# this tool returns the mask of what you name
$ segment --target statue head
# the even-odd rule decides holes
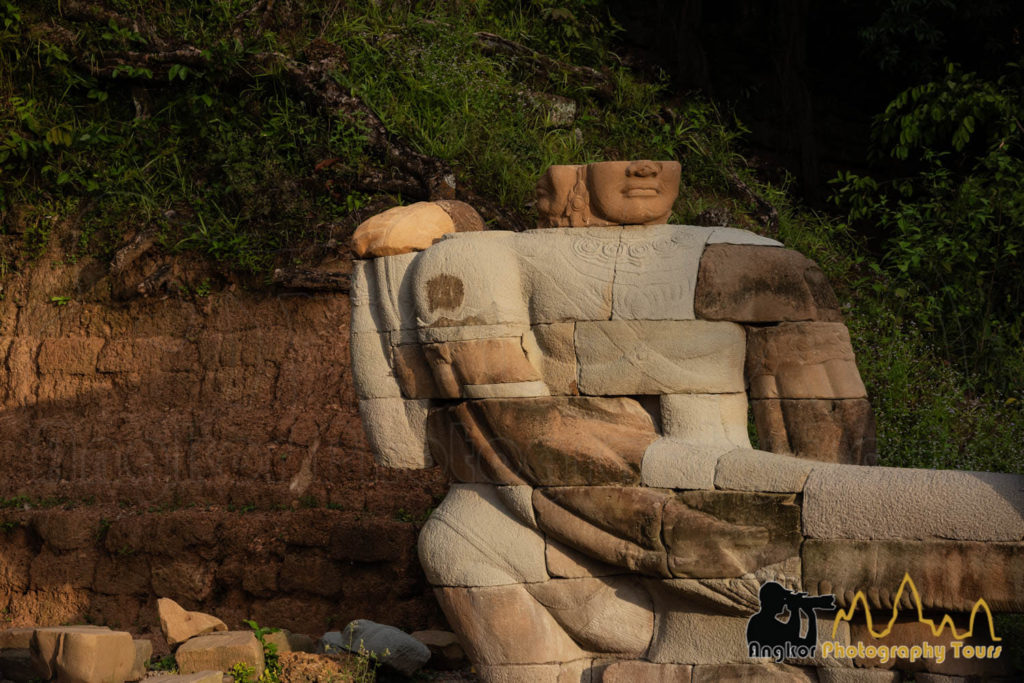
[[[538,228],[652,224],[666,223],[678,191],[681,168],[677,161],[628,161],[600,162],[587,165],[556,165],[549,167],[538,182],[536,190],[536,204],[539,215]]]

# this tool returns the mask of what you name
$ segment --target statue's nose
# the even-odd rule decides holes
[[[660,171],[659,164],[646,160],[633,161],[627,168],[626,176],[643,177],[652,177],[657,175]]]

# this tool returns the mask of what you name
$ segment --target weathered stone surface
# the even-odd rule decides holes
[[[718,459],[722,453],[721,447],[714,445],[694,444],[676,439],[663,437],[652,443],[646,450],[642,463],[642,481],[644,485],[652,487],[683,489],[714,489],[715,470]]]
[[[192,638],[180,646],[174,655],[180,672],[186,674],[212,670],[228,671],[238,662],[254,668],[256,679],[262,674],[265,665],[262,646],[251,631],[226,631]]]
[[[591,659],[587,659],[561,664],[494,665],[474,667],[483,683],[590,683],[594,680],[590,673]]]
[[[449,449],[450,453],[440,456],[448,463],[471,457],[472,461],[463,466],[452,465],[452,469],[482,472],[488,480],[507,484],[570,485],[634,483],[639,480],[640,463],[647,444],[656,438],[652,419],[637,401],[624,398],[541,397],[537,398],[499,399],[466,402],[450,408],[448,417],[455,426],[444,424],[444,417],[432,418],[431,447],[436,450]],[[468,453],[460,450],[456,433],[471,447]]]
[[[379,464],[386,467],[420,469],[432,466],[433,462],[430,457],[426,441],[426,421],[429,408],[429,400],[410,400],[397,398],[359,400],[359,410],[369,443]]]
[[[746,448],[732,451],[723,455],[718,459],[714,475],[715,487],[722,489],[786,493],[802,491],[807,478],[812,470],[826,465],[811,460]]]
[[[539,527],[548,535],[601,561],[633,571],[656,576],[669,576],[664,547],[661,540],[661,508],[667,495],[654,489],[607,487],[580,487],[572,492],[568,490],[538,489],[534,491],[534,503]],[[630,519],[630,513],[637,515],[636,519]],[[587,490],[596,492],[588,495]]]
[[[133,643],[135,650],[135,655],[131,671],[126,680],[133,681],[141,680],[146,674],[148,670],[148,665],[153,653],[153,646],[152,641],[143,639],[135,639]]]
[[[484,339],[436,344],[427,344],[422,347],[428,367],[432,370],[438,388],[442,397],[459,398],[464,395],[463,388],[467,385],[488,385],[508,383],[541,382],[540,372],[528,361],[520,337],[508,338]]]
[[[790,453],[800,457],[825,462],[848,464],[874,464],[877,458],[874,417],[869,402],[863,399],[814,400],[763,399],[750,401],[755,420],[760,448],[777,453]]]
[[[746,635],[747,615],[739,616],[726,614],[719,611],[711,612],[697,603],[685,601],[661,582],[649,581],[655,608],[655,632],[647,658],[656,663],[687,664],[710,664],[747,660]]]
[[[430,652],[430,668],[436,670],[447,670],[459,668],[467,662],[465,652],[457,636],[450,631],[432,630],[414,631],[411,636],[429,648]]]
[[[544,557],[544,540],[541,535],[518,520],[503,505],[494,486],[478,484],[453,485],[445,499],[426,522],[419,536],[419,558],[429,582],[435,586],[489,586],[548,580]]]
[[[388,333],[367,333],[353,334],[350,341],[351,358],[353,382],[358,399],[386,398],[399,398],[403,394],[392,367],[392,349]]]
[[[707,244],[723,244],[746,245],[769,246],[780,247],[784,246],[781,242],[765,237],[749,231],[730,227],[715,227],[714,230],[707,240]]]
[[[357,258],[369,258],[402,254],[426,249],[446,234],[455,231],[455,225],[449,213],[436,204],[428,202],[419,202],[406,206],[397,206],[375,215],[360,224],[352,235],[352,248]]]
[[[632,227],[623,231],[617,252],[612,299],[612,320],[694,320],[693,299],[698,269],[705,241],[713,229],[691,226],[658,225],[656,226]]]
[[[539,381],[514,382],[491,384],[466,385],[462,387],[463,397],[471,399],[506,398],[530,398],[548,396],[550,393],[545,383]]]
[[[580,366],[579,388],[582,393],[598,395],[669,394],[674,393],[732,393],[744,390],[743,363],[745,336],[741,327],[731,323],[714,323],[703,321],[603,321],[599,322],[581,322],[576,325],[576,349]]]
[[[692,674],[692,666],[688,665],[664,664],[640,661],[615,661],[604,669],[602,683],[690,683]]]
[[[64,637],[69,633],[92,633],[97,631],[110,632],[106,627],[80,625],[78,626],[65,626],[36,628],[33,632],[30,645],[34,666],[39,676],[45,679],[53,678],[57,673],[56,663]]]
[[[350,650],[359,652],[363,649],[375,654],[381,663],[407,676],[411,675],[425,664],[430,658],[430,651],[428,647],[408,634],[394,627],[359,618],[349,623],[341,635],[344,640],[351,643]]]
[[[417,322],[414,292],[416,267],[422,256],[419,252],[399,255],[383,257],[374,260],[372,270],[368,272],[373,278],[369,291],[369,296],[376,318],[374,329],[378,331],[389,331],[397,333],[407,330],[411,338],[403,341],[414,341]]]
[[[839,605],[850,606],[857,591],[863,591],[872,608],[890,608],[906,573],[910,574],[926,609],[970,612],[977,600],[983,598],[992,610],[1003,612],[1024,612],[1024,544],[938,540],[915,541],[907,540],[827,540],[807,539],[802,548],[805,589],[820,593],[835,593]],[[914,608],[909,592],[904,592],[900,606],[905,609]]]
[[[727,394],[673,394],[660,396],[662,427],[662,433],[666,436],[693,444],[700,444],[719,447],[725,452],[738,448],[751,448],[747,431],[747,402],[746,393]]]
[[[534,325],[522,339],[522,344],[527,357],[534,366],[538,367],[551,395],[578,395],[577,378],[577,364],[574,337],[575,331],[575,323],[554,323],[552,324]]]
[[[537,523],[532,501],[533,488],[529,486],[496,486],[495,491],[498,498],[507,510],[511,512],[519,521],[533,529],[537,529]]]
[[[514,235],[485,231],[477,233],[460,233],[453,239],[444,240],[419,256],[415,269],[411,272],[412,290],[418,327],[457,327],[525,323],[530,320],[518,256],[510,243]]]
[[[526,322],[438,327],[423,327],[415,330],[411,336],[406,335],[410,331],[392,332],[392,344],[401,344],[417,342],[424,343],[443,343],[505,337],[520,337],[528,332],[530,325]]]
[[[189,674],[179,675],[171,674],[159,675],[146,679],[147,683],[223,683],[224,674],[220,671],[207,670]]]
[[[546,559],[548,574],[553,577],[572,578],[581,578],[607,576],[624,573],[625,569],[602,562],[551,538],[546,538]]]
[[[818,678],[814,669],[796,667],[784,664],[747,664],[734,663],[716,665],[694,666],[692,677],[692,683],[739,683],[743,682],[760,683],[818,683]]]
[[[478,212],[470,205],[464,202],[455,200],[437,200],[433,202],[447,213],[451,218],[456,232],[469,232],[485,230],[486,228],[485,222]]]
[[[168,598],[160,598],[157,602],[158,612],[161,628],[168,643],[172,647],[195,636],[218,631],[227,631],[227,626],[221,620],[213,616],[200,612],[186,611],[174,601]]]
[[[527,591],[545,607],[576,643],[591,651],[628,656],[640,656],[646,652],[653,633],[654,615],[651,597],[637,577],[561,579],[540,583],[526,584]]]
[[[27,683],[33,680],[38,680],[38,675],[34,665],[31,651],[27,648],[12,648],[10,649],[0,649],[0,673],[5,681],[12,681],[16,683]]]
[[[804,489],[804,533],[815,538],[890,539],[947,539],[989,541],[1019,541],[1024,539],[1024,477],[1017,475],[974,472],[902,469],[883,467],[864,468],[851,466],[811,472]]]
[[[706,247],[701,260],[694,303],[696,316],[701,319],[759,323],[814,320],[833,322],[841,321],[837,299],[825,277],[816,264],[797,252],[770,246],[711,244]]]
[[[0,631],[0,650],[9,649],[25,649],[29,648],[33,633],[35,629],[30,627],[24,627],[20,628],[13,628]]]
[[[927,643],[935,647],[944,647],[945,660],[940,663],[936,658],[918,657],[914,662],[907,658],[894,657],[883,663],[880,658],[854,658],[854,666],[868,668],[896,669],[904,671],[925,671],[938,674],[986,677],[1013,674],[1012,656],[987,658],[967,657],[966,653],[980,649],[984,654],[989,646],[1000,645],[1003,651],[1007,650],[1007,642],[994,643],[989,636],[988,625],[983,613],[979,614],[974,629],[976,635],[960,639],[954,638],[947,627],[937,636],[929,624],[922,623],[911,613],[906,617],[900,616],[883,638],[874,638],[861,619],[850,624],[852,643],[863,642],[867,645],[902,646],[909,648]],[[952,614],[958,634],[964,635],[969,627],[969,613]],[[873,625],[876,634],[886,628],[891,615],[886,614]],[[962,644],[957,647],[973,649],[962,649],[960,657],[954,655],[953,645],[956,641]],[[937,626],[945,614],[933,614]]]
[[[686,491],[679,494],[666,504],[664,512],[664,538],[669,551],[669,568],[673,575],[683,578],[705,578],[738,577],[798,555],[803,538],[800,529],[800,508],[792,495],[762,494],[725,491]]]
[[[454,587],[436,588],[435,593],[450,623],[466,647],[471,660],[478,665],[519,664],[533,664],[555,662],[568,662],[583,658],[584,652],[573,641],[550,613],[519,584],[480,588],[462,588]]]
[[[269,644],[271,643],[277,646],[277,652],[281,653],[288,652],[298,652],[311,653],[315,651],[315,644],[313,640],[310,636],[302,634],[294,633],[286,629],[282,629],[273,633],[265,634],[263,639]]]
[[[410,343],[390,347],[394,366],[394,374],[402,396],[413,399],[419,399],[440,398],[445,396],[435,381],[433,370],[428,362],[423,346],[417,343]]]
[[[865,398],[867,394],[857,368],[847,328],[843,323],[806,322],[802,323],[784,323],[776,326],[748,328],[747,341],[746,373],[750,386],[751,398],[821,399],[840,398]]]
[[[818,683],[899,683],[901,679],[900,672],[874,669],[862,669],[831,667],[818,669]],[[919,683],[922,683],[918,678]]]
[[[88,631],[70,631],[62,635],[58,652],[54,663],[58,681],[69,683],[120,683],[131,678],[136,660],[136,648],[130,634],[125,632],[95,629]]]

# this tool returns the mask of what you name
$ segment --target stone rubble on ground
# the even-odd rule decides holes
[[[153,642],[145,639],[133,639],[130,633],[101,626],[85,625],[15,628],[0,630],[0,683],[21,683],[56,680],[60,683],[122,683],[144,680],[148,683],[220,683],[237,663],[254,669],[254,680],[263,673],[265,666],[263,645],[252,631],[229,631],[223,621],[209,614],[187,611],[171,599],[161,598],[158,603],[161,630],[173,653],[178,673],[148,672],[148,666],[153,656]],[[355,637],[382,649],[389,647],[396,656],[390,664],[397,669],[410,672],[420,667],[431,656],[426,647],[397,629],[364,621],[373,628],[361,630]],[[264,634],[265,643],[275,645],[277,653],[313,653],[317,644],[310,636],[282,630]],[[394,634],[410,639],[415,645],[411,647]],[[420,661],[420,648],[427,653]]]
[[[343,631],[333,631],[324,634],[320,641],[319,652],[332,652],[345,651],[357,653],[361,651],[373,653],[379,662],[406,675],[410,675],[423,666],[431,657],[431,652],[428,646],[397,628],[362,619],[350,622]]]

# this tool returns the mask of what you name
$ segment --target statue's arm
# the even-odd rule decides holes
[[[836,295],[818,266],[798,252],[772,246],[709,244],[702,257],[695,294],[695,312],[698,318],[741,322],[747,329],[746,376],[761,449],[819,460],[855,464],[873,464],[876,458],[874,418],[856,365],[847,327],[843,324]]]

